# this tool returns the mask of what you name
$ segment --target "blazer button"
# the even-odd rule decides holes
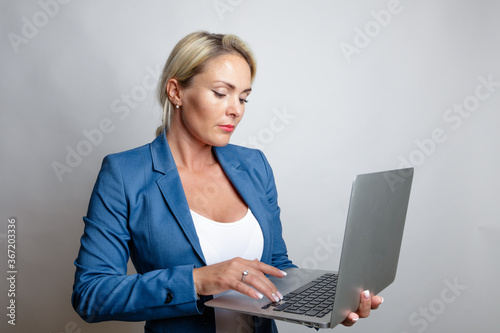
[[[165,303],[167,303],[167,304],[172,302],[173,298],[173,294],[169,292],[168,291]]]

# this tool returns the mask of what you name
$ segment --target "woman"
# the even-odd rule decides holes
[[[256,69],[254,58],[246,45],[235,36],[197,32],[184,37],[174,48],[165,66],[159,88],[159,98],[164,108],[164,122],[157,131],[157,138],[150,144],[125,152],[107,156],[104,160],[91,197],[79,254],[75,262],[77,268],[72,301],[75,309],[88,323],[106,320],[146,321],[145,332],[199,332],[236,331],[243,319],[232,316],[215,315],[212,309],[203,307],[204,302],[222,291],[233,289],[256,299],[265,297],[278,302],[283,296],[264,274],[284,277],[283,269],[294,266],[288,258],[285,244],[282,237],[274,178],[268,162],[260,151],[227,144],[242,117]],[[362,297],[358,313],[351,313],[343,324],[351,325],[360,317],[365,317],[382,302],[380,297]],[[254,319],[249,323],[256,332],[277,332],[274,321]],[[129,256],[138,274],[126,275]]]

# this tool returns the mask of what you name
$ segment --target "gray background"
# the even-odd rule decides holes
[[[382,293],[386,301],[380,309],[351,328],[335,329],[347,332],[373,331],[378,332],[496,332],[499,294],[497,281],[500,233],[499,218],[500,114],[500,1],[281,1],[220,0],[194,1],[62,1],[1,1],[0,78],[1,191],[0,258],[0,331],[6,332],[141,332],[143,323],[84,323],[71,308],[70,299],[76,257],[89,197],[103,156],[151,142],[162,113],[153,91],[161,69],[173,45],[188,32],[204,29],[214,32],[238,34],[251,45],[258,59],[257,76],[244,119],[231,142],[263,149],[273,166],[279,191],[285,237],[291,258],[302,267],[337,268],[352,177],[358,173],[415,165],[415,177],[396,282]],[[16,327],[7,324],[7,223],[9,217],[16,217],[17,235]],[[279,322],[282,332],[312,332],[304,327]],[[66,160],[70,150],[81,151],[80,157]],[[53,165],[66,166],[59,178]],[[92,144],[84,134],[95,133]]]

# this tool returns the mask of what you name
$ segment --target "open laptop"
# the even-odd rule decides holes
[[[332,328],[343,321],[349,313],[358,310],[362,290],[367,290],[376,295],[393,282],[395,278],[414,170],[413,168],[401,169],[360,175],[356,176],[353,183],[339,267],[338,272],[319,270],[292,268],[285,269],[287,276],[282,278],[269,277],[284,296],[284,300],[277,303],[271,302],[265,298],[261,300],[256,300],[235,291],[228,291],[204,304],[211,307],[231,310],[256,316],[275,319],[320,328]],[[312,296],[307,294],[313,292]]]

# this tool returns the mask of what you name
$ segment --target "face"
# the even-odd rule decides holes
[[[203,144],[215,146],[223,146],[228,143],[231,135],[241,120],[245,110],[245,104],[251,91],[251,75],[250,68],[246,61],[240,55],[223,55],[209,61],[206,65],[204,71],[194,76],[191,85],[186,88],[179,88],[179,93],[182,105],[180,109],[176,110],[178,123],[176,125],[187,138]]]

